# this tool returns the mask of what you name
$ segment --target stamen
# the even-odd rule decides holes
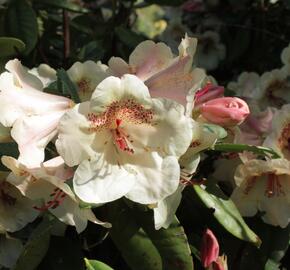
[[[130,147],[129,148],[128,139],[130,143],[134,142],[131,140],[129,140],[130,136],[125,133],[124,131],[120,126],[121,122],[122,122],[120,119],[116,119],[116,122],[117,128],[112,130],[113,137],[114,143],[120,150],[127,152],[130,154],[134,154],[134,150]]]
[[[268,174],[267,185],[265,192],[265,196],[266,196],[269,198],[276,196],[285,195],[284,191],[282,190],[282,186],[279,179],[279,176],[273,173],[269,173],[271,174]]]

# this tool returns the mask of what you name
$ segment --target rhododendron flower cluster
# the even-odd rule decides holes
[[[83,63],[77,62],[67,72],[68,77],[76,86],[81,103],[77,104],[69,98],[45,92],[46,87],[57,80],[56,71],[46,65],[30,70],[23,66],[18,59],[9,61],[5,66],[6,70],[0,77],[0,100],[1,114],[0,121],[3,126],[3,141],[11,137],[17,144],[20,155],[16,159],[8,156],[2,156],[2,163],[12,171],[3,181],[18,191],[30,207],[26,208],[33,214],[33,218],[45,211],[49,211],[64,223],[75,226],[78,232],[84,231],[88,220],[108,227],[109,223],[98,221],[90,208],[80,209],[80,202],[96,206],[125,197],[132,201],[146,205],[154,205],[156,228],[168,227],[180,200],[173,200],[172,212],[165,209],[172,203],[171,196],[179,197],[182,190],[181,180],[184,176],[193,174],[199,162],[198,152],[213,145],[217,136],[207,131],[191,117],[195,93],[202,88],[206,75],[202,69],[193,68],[193,57],[196,47],[197,39],[185,36],[179,46],[179,55],[175,56],[165,44],[146,41],[137,46],[130,56],[128,64],[120,58],[112,57],[107,65],[90,61]],[[52,159],[47,160],[45,152],[49,144],[55,146]],[[22,220],[23,226],[32,220],[27,212],[27,218]],[[11,206],[17,207],[14,201],[16,197],[11,198]],[[190,153],[191,157],[185,158]]]
[[[9,61],[0,77],[0,142],[12,141],[17,144],[19,156],[2,155],[1,161],[11,172],[2,173],[0,181],[1,206],[0,225],[4,232],[16,232],[48,212],[62,223],[75,227],[78,233],[85,230],[89,221],[109,229],[112,225],[105,214],[98,219],[97,208],[119,200],[142,205],[153,214],[155,229],[168,228],[175,218],[175,213],[181,201],[184,188],[189,185],[197,185],[204,189],[213,178],[215,182],[230,180],[232,200],[243,216],[252,216],[261,210],[263,222],[284,227],[289,225],[289,175],[290,167],[289,140],[290,132],[289,106],[283,98],[283,108],[266,107],[273,102],[264,100],[263,94],[272,84],[252,73],[243,73],[236,82],[231,83],[228,87],[237,92],[242,98],[225,96],[224,87],[220,86],[202,69],[195,67],[193,59],[196,48],[197,40],[186,35],[178,47],[179,54],[175,56],[166,44],[147,41],[140,43],[131,54],[128,62],[118,57],[113,57],[106,63],[88,61],[83,63],[77,62],[65,72],[67,79],[73,87],[70,97],[65,93],[52,94],[48,91],[53,84],[59,84],[59,74],[46,64],[30,70],[17,59]],[[212,232],[208,229],[204,236],[201,258],[203,266],[215,269],[226,269],[226,259],[219,257],[219,246]],[[207,150],[227,149],[227,154],[221,155],[214,162],[214,172],[209,172],[210,177],[200,179],[200,163],[209,157]],[[271,153],[275,156],[259,157],[260,153]],[[232,166],[230,170],[224,170],[224,164]],[[283,62],[287,58],[283,51]],[[253,153],[243,151],[251,149]]]

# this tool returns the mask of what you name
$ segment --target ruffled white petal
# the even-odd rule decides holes
[[[94,156],[95,154],[96,145],[100,144],[104,144],[105,136],[97,138],[95,137],[95,133],[91,131],[90,123],[87,118],[89,112],[89,102],[85,102],[77,105],[66,113],[64,115],[60,121],[58,129],[59,133],[58,138],[56,142],[56,146],[59,153],[65,161],[69,166],[74,166],[80,164],[84,160],[88,159]]]
[[[170,225],[175,217],[175,213],[180,203],[182,197],[181,193],[184,187],[183,185],[180,185],[176,191],[172,194],[161,201],[159,201],[157,207],[153,209],[154,213],[154,219],[155,229],[158,230],[162,228],[163,228],[167,229]]]
[[[127,74],[120,79],[112,76],[107,78],[102,81],[97,87],[94,92],[92,96],[91,103],[91,109],[96,113],[102,112],[108,108],[106,107],[115,102],[124,99],[133,99],[140,102],[144,103],[150,96],[148,89],[140,79],[133,75]]]
[[[133,187],[136,181],[135,176],[124,169],[124,167],[118,164],[117,160],[115,160],[114,154],[105,153],[100,155],[95,159],[90,161],[86,160],[81,163],[77,169],[73,180],[74,186],[74,190],[77,196],[82,200],[88,203],[93,203],[95,204],[104,203],[116,200],[127,194],[129,190]]]
[[[142,145],[145,149],[152,151],[157,151],[163,155],[174,155],[179,157],[186,151],[190,144],[192,137],[192,131],[193,121],[191,118],[184,116],[184,107],[181,105],[173,101],[165,99],[152,99],[152,110],[154,114],[153,120],[151,125],[135,125],[129,124],[125,125],[126,130],[130,135],[136,144]]]
[[[56,112],[48,113],[44,115],[40,115],[24,117],[20,118],[15,122],[11,131],[12,138],[17,142],[20,154],[19,161],[25,164],[30,167],[38,166],[44,159],[44,150],[47,145],[51,140],[57,133],[57,127],[60,119],[65,111],[58,111]]]
[[[136,180],[136,184],[132,188],[125,196],[131,200],[143,204],[153,204],[162,200],[168,196],[175,192],[178,186],[180,177],[180,170],[177,158],[174,156],[168,156],[164,158],[160,156],[155,151],[150,153],[144,153],[141,155],[134,155],[134,157],[129,158],[129,164],[127,165],[133,172],[134,176]]]

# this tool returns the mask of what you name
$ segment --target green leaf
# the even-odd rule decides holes
[[[145,213],[138,213],[138,219],[142,227],[155,246],[159,252],[161,256],[162,260],[163,269],[170,270],[193,270],[193,260],[191,256],[191,252],[186,235],[183,228],[179,222],[176,217],[168,229],[155,230],[152,216],[150,214],[152,213],[143,214]]]
[[[141,228],[134,218],[133,214],[128,207],[120,200],[107,205],[107,212],[109,215],[109,220],[112,224],[112,228],[110,230],[110,235],[113,241],[117,247],[120,251],[123,257],[126,262],[132,269],[145,270],[162,270],[162,263],[161,258],[156,248],[152,242]]]
[[[0,47],[1,49],[0,54],[0,58],[5,58],[10,56],[14,56],[25,50],[25,44],[20,39],[9,37],[0,37]]]
[[[108,204],[104,210],[108,215],[108,220],[112,223],[112,227],[109,232],[112,240],[120,251],[124,259],[131,269],[146,270],[174,270],[178,269],[183,270],[193,270],[193,261],[187,238],[182,227],[176,218],[170,227],[166,229],[155,230],[153,216],[153,211],[142,205],[137,204],[127,200],[118,200],[118,201]]]
[[[84,8],[81,6],[72,2],[73,1],[61,0],[36,0],[33,2],[46,5],[54,7],[68,10],[73,12],[80,13],[88,13],[89,11],[88,9]]]
[[[84,46],[82,48],[78,56],[80,60],[85,61],[89,60],[93,60],[95,61],[100,59],[104,57],[105,51],[104,46],[98,41],[92,41],[90,42]]]
[[[278,158],[282,158],[272,149],[260,146],[256,146],[243,144],[238,144],[222,143],[218,143],[220,144],[216,144],[213,146],[213,150],[217,151],[232,152],[238,152],[249,151],[262,156],[267,156],[273,159]]]
[[[33,50],[36,45],[38,37],[38,28],[36,15],[34,11],[30,5],[26,1],[22,0],[12,0],[9,4],[5,19],[6,27],[6,31],[9,36],[12,36],[21,40],[26,44],[26,48],[23,54],[29,54]]]
[[[58,90],[59,92],[72,98],[76,103],[80,103],[81,102],[78,94],[78,90],[76,85],[72,82],[64,69],[61,69],[57,70],[57,84]]]
[[[85,258],[84,261],[85,259],[85,265],[86,263],[87,270],[112,270],[114,269],[110,267],[104,263],[100,261],[94,260],[89,260]]]
[[[47,253],[45,257],[42,261],[38,268],[40,270],[63,270],[67,269],[72,270],[85,270],[85,264],[83,258],[84,256],[82,251],[82,247],[80,242],[73,239],[67,237],[55,236],[51,236],[49,248]]]
[[[207,189],[205,190],[198,185],[194,185],[193,188],[196,193],[203,203],[209,208],[214,210],[213,214],[217,221],[230,233],[240,239],[253,243],[258,247],[261,245],[261,241],[259,237],[250,229],[243,219],[235,205],[230,199],[226,197],[220,189],[215,185],[207,186]]]
[[[144,37],[130,30],[123,26],[120,26],[115,28],[115,32],[119,40],[128,47],[130,48],[134,48],[140,43],[145,40]]]
[[[269,259],[266,264],[265,266],[265,270],[280,270],[279,264],[280,266],[280,264],[270,259]]]
[[[28,241],[25,245],[22,253],[18,259],[15,266],[11,269],[16,270],[32,270],[36,269],[44,257],[49,247],[50,237],[50,231],[54,222],[54,218],[45,217],[42,222],[38,225],[31,235]]]
[[[0,158],[5,155],[7,156],[11,156],[15,158],[17,158],[19,155],[18,147],[16,143],[12,142],[13,143],[0,143]],[[6,167],[0,162],[0,170],[3,171],[8,171],[8,168]]]

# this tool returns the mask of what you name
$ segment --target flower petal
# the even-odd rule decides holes
[[[47,145],[56,134],[59,121],[64,112],[60,111],[39,116],[39,115],[27,117],[20,118],[15,122],[11,131],[12,138],[17,142],[20,154],[19,161],[25,164],[30,167],[40,166],[39,165],[44,159],[44,150]]]
[[[44,114],[50,112],[64,110],[68,109],[72,105],[72,101],[64,97],[49,94],[36,90],[29,88],[23,88],[14,84],[14,79],[12,73],[5,72],[0,75],[0,121],[3,125],[10,128],[19,117],[26,116]]]
[[[129,164],[128,168],[133,171],[134,176],[136,180],[136,184],[132,188],[125,196],[132,201],[137,202],[143,204],[153,204],[162,200],[168,196],[175,192],[178,186],[180,177],[180,170],[177,158],[173,156],[168,156],[164,158],[160,156],[155,152],[144,153],[140,155],[135,155],[127,158]]]
[[[157,207],[153,209],[154,213],[154,219],[155,229],[158,230],[162,228],[163,228],[167,229],[170,225],[174,219],[175,213],[180,203],[182,197],[181,193],[184,187],[183,185],[179,185],[178,189],[175,192],[158,203]]]
[[[173,58],[173,55],[169,47],[163,43],[155,43],[151,40],[147,40],[139,44],[132,53],[129,58],[129,63],[130,67],[139,78],[144,81],[156,73],[165,68],[169,65]]]
[[[107,66],[101,63],[100,61],[96,63],[92,61],[87,61],[83,63],[78,62],[74,63],[69,70],[67,70],[68,75],[73,82],[77,85],[79,89],[79,93],[78,93],[82,101],[87,101],[90,99],[93,92],[97,85],[104,79],[110,75],[111,75],[109,71]]]
[[[91,103],[91,108],[95,113],[99,113],[104,111],[108,107],[105,107],[116,101],[123,99],[133,99],[144,103],[150,96],[148,89],[140,79],[134,75],[126,74],[121,79],[116,77],[111,76],[103,80],[97,87],[94,92],[92,96]]]
[[[93,147],[96,143],[100,142],[100,138],[96,141],[95,134],[90,131],[90,122],[86,119],[89,112],[89,102],[85,102],[77,105],[66,113],[64,115],[60,121],[59,126],[59,134],[58,138],[56,142],[56,147],[59,153],[65,161],[69,166],[74,166],[81,163],[84,160],[94,156],[95,154]],[[104,142],[104,140],[101,141]]]
[[[110,69],[114,76],[121,77],[125,74],[132,74],[132,72],[129,66],[122,58],[118,57],[111,57],[108,63]]]
[[[141,146],[146,150],[157,151],[165,155],[170,155],[181,156],[188,148],[192,139],[192,131],[193,121],[191,118],[184,116],[184,107],[178,103],[165,99],[152,99],[152,105],[151,109],[155,113],[151,125],[142,125],[124,124],[124,127],[135,142],[135,145]]]
[[[104,203],[116,200],[127,194],[129,190],[133,187],[136,181],[134,175],[125,170],[123,166],[120,166],[115,158],[116,154],[114,154],[109,150],[107,153],[101,154],[93,160],[90,161],[86,160],[81,163],[76,170],[75,175],[73,180],[74,186],[74,190],[77,196],[82,200],[88,203],[93,203],[95,204]]]
[[[17,59],[13,59],[15,60],[10,60],[5,66],[6,69],[12,73],[14,77],[17,81],[17,84],[26,89],[35,90],[41,90],[43,89],[43,85],[40,79],[39,79],[35,76],[29,73],[27,69],[21,65],[21,62]]]

